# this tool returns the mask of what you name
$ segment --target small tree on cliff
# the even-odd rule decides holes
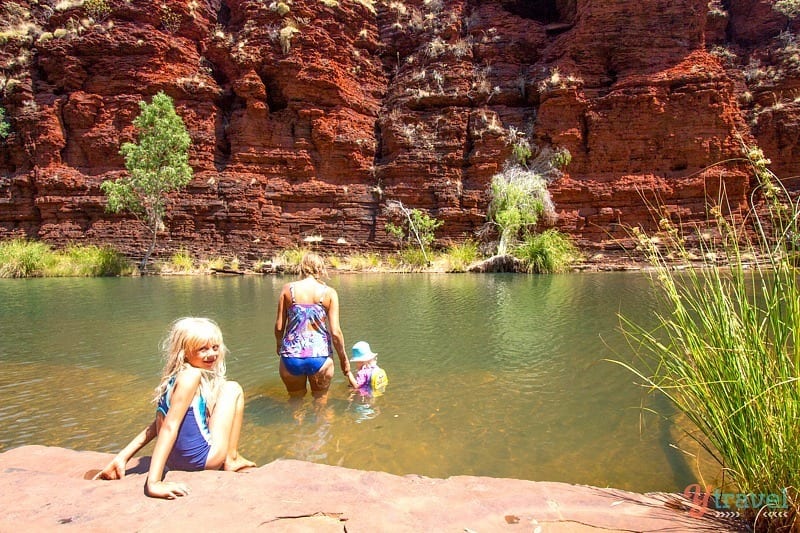
[[[773,9],[778,12],[790,19],[793,19],[800,15],[800,0],[777,0],[773,5]]]
[[[2,107],[0,107],[0,141],[4,140],[8,136],[10,131],[10,127],[8,123],[5,118],[5,109]]]
[[[562,176],[562,169],[569,164],[571,157],[566,149],[555,150],[551,148],[532,146],[521,132],[512,127],[509,132],[509,142],[512,146],[512,156],[506,163],[502,172],[493,176],[491,184],[491,199],[488,211],[489,222],[497,227],[500,236],[497,248],[497,255],[505,255],[511,246],[529,234],[541,219],[552,221],[556,218],[555,209],[548,188],[549,183]]]
[[[109,180],[102,183],[101,188],[108,197],[107,211],[116,212],[129,211],[151,231],[152,238],[139,268],[144,269],[155,247],[158,231],[164,228],[163,218],[166,212],[168,193],[186,187],[194,174],[188,163],[188,150],[191,141],[184,123],[175,111],[172,98],[160,91],[149,104],[143,101],[139,103],[141,113],[133,122],[138,134],[139,144],[127,142],[122,145],[120,152],[125,158],[125,165],[130,175],[113,181]]]
[[[409,210],[399,201],[391,200],[387,202],[387,211],[390,215],[399,212],[403,220],[398,226],[391,222],[384,225],[387,232],[395,237],[400,241],[401,245],[411,241],[412,236],[419,246],[426,265],[431,263],[425,250],[435,241],[435,230],[445,223],[433,217],[416,209]]]

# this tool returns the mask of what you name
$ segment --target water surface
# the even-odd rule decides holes
[[[633,357],[618,330],[620,312],[647,322],[653,314],[647,277],[633,273],[585,273],[548,276],[504,275],[379,274],[335,276],[328,282],[340,292],[342,326],[348,347],[360,340],[368,340],[391,379],[385,396],[368,400],[351,396],[339,371],[324,409],[308,401],[291,405],[278,375],[273,328],[278,291],[290,277],[174,277],[0,280],[0,428],[0,452],[27,443],[116,452],[154,416],[151,396],[162,369],[158,346],[172,320],[185,315],[209,316],[219,323],[231,352],[227,374],[242,384],[247,398],[241,451],[260,464],[285,457],[362,469],[441,477],[465,474],[610,486],[639,491],[679,491],[695,480],[692,461],[671,446],[682,436],[671,421],[641,414],[642,390],[629,372],[603,359]],[[668,413],[668,405],[650,400],[649,405]]]

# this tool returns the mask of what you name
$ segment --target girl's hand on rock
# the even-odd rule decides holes
[[[171,482],[160,481],[156,482],[148,483],[145,486],[145,492],[147,496],[159,498],[172,499],[179,497],[185,496],[189,494],[189,489],[186,484],[178,482]]]
[[[101,479],[102,480],[117,480],[125,477],[125,469],[126,463],[121,458],[115,457],[106,467],[95,475],[92,479],[95,480]]]

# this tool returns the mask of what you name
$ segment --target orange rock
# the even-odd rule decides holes
[[[165,479],[187,483],[190,495],[170,501],[151,499],[142,494],[149,457],[132,461],[125,479],[114,481],[93,481],[88,478],[111,459],[111,455],[38,446],[27,446],[0,453],[0,486],[5,504],[0,519],[0,530],[11,531],[21,528],[45,532],[67,524],[83,531],[202,530],[220,531],[264,529],[278,531],[343,531],[399,531],[647,531],[670,530],[693,531],[734,531],[734,523],[714,517],[710,511],[701,518],[689,517],[688,501],[680,494],[639,494],[613,489],[545,482],[466,476],[438,479],[412,475],[400,476],[379,472],[368,472],[293,460],[279,460],[239,474],[219,471],[169,472]]]

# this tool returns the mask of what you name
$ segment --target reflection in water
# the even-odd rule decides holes
[[[332,423],[334,419],[334,412],[328,405],[315,400],[304,402],[297,402],[293,400],[289,402],[296,425],[294,433],[295,442],[288,451],[287,457],[302,460],[324,462],[327,458],[327,447],[330,436]]]
[[[258,441],[271,448],[272,453],[270,459],[285,458],[321,462],[328,462],[328,453],[332,427],[336,419],[335,409],[328,403],[320,402],[310,397],[290,399],[276,391],[270,391],[268,395],[261,395],[248,399],[246,407],[245,424],[242,437],[247,437],[250,443],[256,435],[262,436]]]
[[[350,400],[346,411],[353,416],[356,423],[360,423],[374,419],[380,415],[380,408],[378,404],[379,398],[368,394],[364,394],[359,391],[350,392]]]
[[[618,332],[618,312],[646,320],[652,313],[648,282],[643,276],[626,272],[553,276],[473,275],[342,275],[329,281],[340,293],[345,340],[368,339],[393,382],[381,398],[354,397],[338,372],[325,406],[307,399],[291,404],[279,377],[273,330],[276,297],[285,277],[229,277],[0,280],[0,426],[0,451],[29,443],[116,452],[154,416],[151,400],[162,367],[157,346],[173,319],[185,315],[207,316],[219,322],[229,349],[228,376],[242,384],[247,398],[241,452],[261,464],[280,458],[302,459],[362,469],[442,477],[465,474],[614,486],[637,491],[679,490],[696,480],[697,465],[671,446],[682,436],[673,423],[642,414],[643,391],[628,372],[604,359],[631,360],[630,350]],[[670,415],[668,404],[646,404]]]

